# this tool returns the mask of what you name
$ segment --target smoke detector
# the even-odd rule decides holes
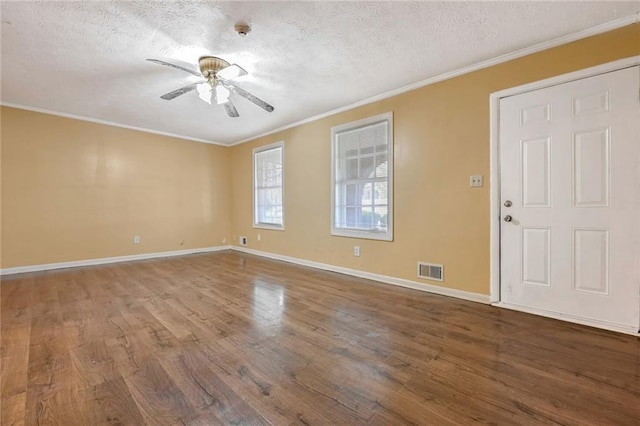
[[[240,23],[235,25],[235,31],[242,37],[246,37],[246,36],[251,30],[250,26],[246,24],[240,24]]]

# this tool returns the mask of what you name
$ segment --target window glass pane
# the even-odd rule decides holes
[[[375,219],[374,227],[378,229],[385,230],[387,229],[387,206],[376,206],[374,209],[374,221]]]
[[[359,177],[362,179],[372,178],[375,171],[374,162],[374,157],[372,156],[360,157],[360,170]]]
[[[388,198],[387,189],[388,185],[387,182],[376,182],[374,185],[374,204],[379,205],[386,205],[388,202]]]
[[[349,180],[358,178],[358,161],[357,157],[352,159],[347,159],[346,164],[346,179],[350,179]]]
[[[380,154],[376,156],[376,164],[375,177],[387,177],[388,173],[387,172],[387,154]]]
[[[373,153],[374,149],[374,147],[372,146],[368,146],[360,149],[360,155],[371,154]]]
[[[357,134],[349,133],[339,134],[338,137],[339,148],[338,152],[341,157],[346,158],[358,155],[359,142],[359,138]]]
[[[346,187],[346,199],[345,201],[347,206],[355,206],[359,205],[359,200],[358,202],[359,196],[358,185],[356,184],[347,184]]]
[[[347,227],[354,228],[357,226],[357,208],[353,207],[347,207],[346,210],[345,226]]]
[[[368,183],[363,186],[363,189],[361,197],[361,201],[363,205],[367,204],[371,204],[373,200],[372,191],[372,183]]]
[[[361,210],[360,219],[360,228],[366,229],[370,229],[372,228],[373,218],[373,207],[369,206],[363,206]]]

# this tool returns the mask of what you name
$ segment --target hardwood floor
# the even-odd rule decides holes
[[[2,279],[1,369],[2,425],[186,424],[193,425],[232,424],[256,425],[345,424],[547,424],[640,425],[640,339],[469,302],[391,286],[233,252],[216,253],[11,276]]]

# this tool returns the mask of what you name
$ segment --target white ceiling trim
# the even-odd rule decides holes
[[[212,141],[159,131],[151,129],[127,125],[105,120],[98,119],[72,114],[64,113],[32,106],[18,104],[0,101],[0,106],[4,106],[23,110],[47,114],[57,116],[100,124],[148,133],[155,134],[192,141],[217,145],[229,147],[230,145]]]
[[[585,30],[580,31],[509,53],[471,65],[448,72],[378,95],[320,114],[287,125],[228,145],[226,146],[234,146],[289,129],[304,124],[375,102],[459,76],[506,62],[522,57],[566,44],[585,38],[603,33],[636,23],[640,23],[640,11],[639,13],[608,22]]]

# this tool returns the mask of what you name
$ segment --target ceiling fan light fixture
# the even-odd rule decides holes
[[[197,86],[198,96],[199,94],[200,100],[201,99],[209,104],[211,104],[212,93],[212,89],[208,83],[202,83]]]
[[[229,97],[230,93],[229,89],[220,84],[219,84],[215,87],[216,101],[218,105],[223,104],[229,101]]]

